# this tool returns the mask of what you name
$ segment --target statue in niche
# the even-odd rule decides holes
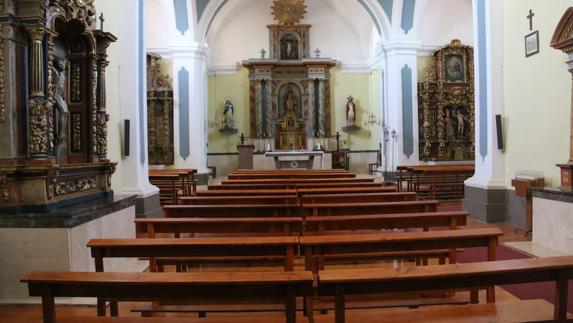
[[[463,114],[462,111],[462,109],[457,109],[456,113],[457,127],[457,131],[458,139],[463,140],[465,133],[465,126],[467,119]]]
[[[225,103],[223,112],[224,118],[223,123],[224,121],[224,125],[222,129],[220,129],[220,132],[227,133],[236,133],[239,131],[235,128],[234,123],[234,106],[231,101],[230,98],[226,98],[226,102]]]
[[[67,136],[67,130],[68,118],[69,112],[67,103],[64,97],[66,82],[66,64],[65,60],[60,59],[56,59],[54,66],[52,69],[52,73],[54,80],[54,98],[56,102],[57,120],[58,120],[57,127],[57,137],[58,143],[63,144]]]
[[[355,104],[353,96],[350,96],[346,99],[348,100],[346,106],[346,125],[347,126],[343,127],[343,131],[353,131],[360,130],[360,127],[356,125],[356,104]]]
[[[452,141],[455,140],[454,125],[454,117],[452,113],[450,108],[446,108],[445,111],[445,117],[446,131],[446,135],[448,139],[448,141]]]
[[[294,35],[288,34],[281,39],[281,59],[286,60],[297,60],[299,59],[298,40]]]

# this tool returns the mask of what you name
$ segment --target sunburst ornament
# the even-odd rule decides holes
[[[292,25],[300,22],[304,17],[307,12],[306,10],[307,6],[305,4],[304,0],[274,0],[272,8],[272,13],[276,20],[283,24],[288,25]]]

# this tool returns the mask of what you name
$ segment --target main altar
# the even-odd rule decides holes
[[[280,24],[267,25],[270,38],[268,57],[266,49],[261,51],[261,57],[244,61],[243,66],[249,70],[250,124],[250,137],[254,140],[264,141],[273,150],[291,150],[311,148],[313,142],[322,142],[331,136],[331,94],[330,71],[337,64],[335,60],[321,57],[318,49],[313,52],[315,57],[311,57],[310,31],[312,26],[298,23],[304,16],[306,7],[302,1],[300,8],[286,8],[279,2],[274,2],[273,13]]]

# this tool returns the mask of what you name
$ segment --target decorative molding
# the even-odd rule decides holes
[[[230,65],[232,64],[228,65],[217,65],[209,66],[208,69],[207,73],[210,75],[233,75],[240,71],[242,67],[240,64]]]
[[[409,158],[414,154],[414,127],[413,94],[413,79],[412,70],[407,64],[401,69],[402,93],[402,113],[403,121],[402,119],[403,127],[403,153]]]
[[[90,177],[88,178],[74,179],[63,181],[56,183],[55,194],[56,196],[60,196],[89,191],[97,188],[97,177]]]

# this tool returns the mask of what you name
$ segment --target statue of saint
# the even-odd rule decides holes
[[[347,126],[350,127],[355,125],[356,117],[356,107],[354,102],[354,98],[351,96],[347,98],[348,101],[346,107],[346,114]]]
[[[445,118],[446,132],[446,136],[448,140],[448,141],[452,141],[456,138],[455,137],[453,122],[453,116],[450,109],[446,107],[445,112]]]
[[[57,131],[57,139],[60,144],[65,142],[67,134],[67,130],[68,118],[69,112],[67,103],[64,97],[66,81],[66,64],[65,60],[56,59],[54,63],[54,67],[52,69],[52,74],[54,82],[54,98],[56,102],[57,120],[58,118]]]
[[[285,111],[294,111],[297,105],[296,101],[296,97],[295,97],[293,92],[291,91],[293,90],[289,88],[289,90],[286,95],[285,106]]]
[[[466,118],[462,113],[461,109],[458,109],[456,113],[457,124],[457,128],[458,132],[457,134],[459,139],[463,139],[464,138],[465,130],[465,126]]]
[[[234,107],[230,100],[230,98],[226,98],[223,115],[224,114],[225,129],[226,128],[233,129],[234,127]]]

